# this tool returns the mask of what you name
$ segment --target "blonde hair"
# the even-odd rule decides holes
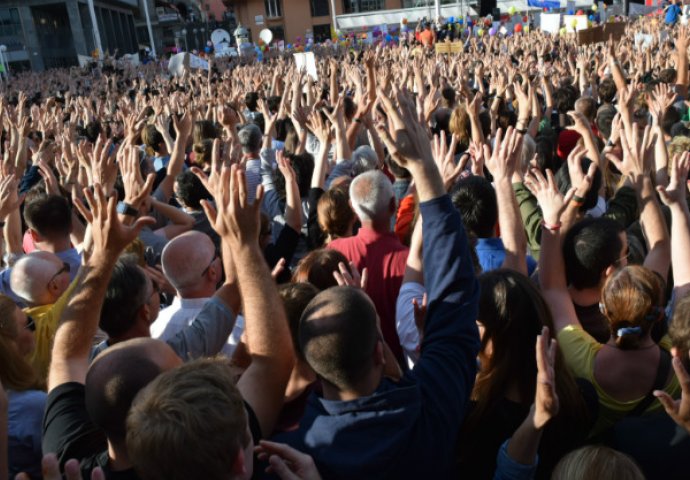
[[[687,151],[690,151],[690,137],[684,136],[675,136],[672,140],[668,146],[668,151],[670,158],[677,154],[681,154]],[[669,163],[669,169],[670,167],[670,161]]]
[[[460,105],[454,109],[451,115],[449,123],[449,129],[451,133],[457,135],[461,145],[468,147],[470,143],[470,123],[469,116],[464,106]]]
[[[597,480],[601,479],[624,480],[645,480],[644,476],[635,462],[625,454],[604,446],[586,446],[572,452],[562,458],[556,466],[551,476],[551,480]]]
[[[5,389],[9,389],[17,391],[29,390],[38,386],[38,382],[36,373],[30,363],[20,354],[16,344],[16,339],[19,333],[15,318],[17,307],[15,303],[8,297],[4,295],[0,295],[0,379]]]

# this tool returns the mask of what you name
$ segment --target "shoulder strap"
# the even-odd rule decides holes
[[[660,355],[659,364],[653,386],[646,396],[636,405],[637,406],[626,415],[629,417],[640,416],[646,411],[655,399],[653,392],[656,390],[661,390],[665,385],[671,366],[671,354],[663,348],[659,347]]]

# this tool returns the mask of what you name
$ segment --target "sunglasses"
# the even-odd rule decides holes
[[[63,262],[63,266],[52,276],[48,283],[49,284],[58,276],[64,273],[69,273],[70,271],[70,266],[67,262]]]
[[[35,332],[36,330],[36,324],[32,316],[27,316],[27,323],[25,327],[28,330],[32,332]]]

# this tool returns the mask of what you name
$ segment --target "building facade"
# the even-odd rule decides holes
[[[211,3],[221,2],[235,15],[237,20],[250,31],[250,38],[256,42],[260,30],[267,28],[273,32],[274,39],[294,43],[299,39],[311,34],[316,42],[323,41],[331,37],[331,28],[333,24],[333,16],[332,8],[334,4],[339,27],[352,28],[352,24],[367,24],[365,19],[376,13],[399,11],[403,9],[417,9],[431,18],[434,10],[435,0],[201,0]],[[441,0],[440,5],[459,4],[458,0]],[[345,22],[341,25],[340,19],[352,19],[346,26]]]
[[[90,56],[96,48],[92,23],[87,0],[68,0],[64,1],[46,0],[8,0],[0,3],[0,44],[7,47],[5,54],[11,71],[32,69],[38,71],[50,68],[70,67],[79,64],[79,55]],[[138,49],[134,17],[138,8],[137,0],[109,0],[105,1],[94,1],[94,8],[103,50],[113,53],[116,49],[121,53],[135,53]]]

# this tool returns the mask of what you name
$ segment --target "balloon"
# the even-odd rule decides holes
[[[589,15],[588,20],[591,22],[593,22],[595,19],[594,15]]]
[[[530,28],[529,25],[525,25],[523,29],[524,33],[529,33]]]
[[[559,31],[559,32],[561,36],[565,36],[567,32],[567,31],[566,27],[562,27]]]
[[[405,26],[408,22],[409,21],[405,18],[402,19],[402,24],[405,24]]]
[[[529,20],[528,16],[526,15],[525,15],[522,20],[523,20],[523,23],[527,23]]]
[[[491,28],[490,28],[488,33],[489,33],[490,36],[495,36],[497,32],[495,28],[493,27]]]
[[[593,4],[591,8],[591,9],[593,12],[597,12],[598,8],[599,7],[595,4]]]
[[[578,10],[576,14],[577,15],[584,15],[584,11],[582,10]]]
[[[522,32],[523,27],[522,24],[519,23],[514,26],[514,32],[516,33],[518,33]]]
[[[392,38],[393,37],[389,34],[387,34],[385,38],[386,42],[391,42]]]
[[[545,13],[549,11],[548,7],[544,7],[543,11],[545,12]]]
[[[484,33],[484,30],[480,28],[477,32],[477,35],[480,37],[482,37]]]
[[[293,45],[289,43],[286,45],[287,50],[288,49],[292,49],[293,47]]]
[[[515,6],[511,6],[509,9],[509,14],[512,16],[516,14],[517,10]]]
[[[458,20],[458,24],[462,25],[464,23],[464,19],[460,18]]]
[[[571,27],[574,29],[576,29],[577,25],[578,25],[578,21],[575,19],[573,19],[571,23]]]
[[[451,16],[450,18],[449,16],[448,23],[455,23],[455,18]]]
[[[590,22],[588,19],[588,28],[591,28],[593,24],[591,20]]]
[[[574,13],[574,10],[570,9],[572,10],[568,10],[568,15],[574,15],[575,11]]]

